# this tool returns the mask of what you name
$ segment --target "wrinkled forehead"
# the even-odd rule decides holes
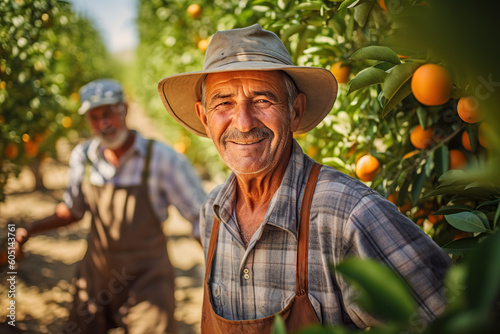
[[[263,89],[278,92],[283,89],[282,80],[282,74],[278,71],[234,71],[230,72],[211,73],[206,76],[203,85],[204,89],[210,94],[215,91],[224,90],[231,90],[242,89],[248,91],[258,91]]]

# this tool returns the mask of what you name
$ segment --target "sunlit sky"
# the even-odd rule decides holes
[[[137,44],[138,40],[135,20],[137,13],[137,0],[69,0],[73,4],[76,11],[87,17],[91,18],[95,23],[97,28],[101,33],[107,46],[109,52],[113,53],[133,49]]]

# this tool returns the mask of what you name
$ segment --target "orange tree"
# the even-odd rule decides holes
[[[456,300],[449,303],[449,312],[434,326],[418,328],[414,326],[408,332],[467,333],[482,326],[497,293],[500,270],[498,263],[498,223],[500,216],[500,176],[496,171],[500,162],[498,130],[499,118],[495,110],[499,104],[500,68],[494,63],[499,57],[494,34],[500,30],[492,9],[483,4],[464,1],[344,0],[299,1],[289,0],[217,1],[155,1],[140,1],[139,26],[141,30],[140,63],[144,90],[140,92],[151,113],[171,129],[172,141],[192,144],[179,146],[195,161],[214,171],[215,153],[209,144],[185,132],[166,115],[153,83],[173,73],[200,70],[207,39],[216,31],[258,23],[280,36],[297,65],[322,67],[331,70],[341,80],[338,98],[332,111],[318,127],[297,138],[307,153],[315,159],[361,179],[391,201],[458,260],[465,258],[464,264],[451,271],[447,284]],[[401,332],[414,310],[403,293],[388,299],[385,294],[389,276],[370,265],[354,261],[336,269],[364,288],[374,298],[363,297],[366,305],[372,303],[372,310],[397,310],[380,315],[405,324],[379,330],[384,333]],[[318,333],[347,333],[344,328],[332,331],[318,329]],[[194,2],[199,5],[194,17],[188,9]],[[365,277],[378,277],[380,285],[365,281]],[[377,303],[384,300],[394,304],[388,306]]]
[[[488,41],[475,42],[473,36],[456,23],[446,21],[445,17],[468,17],[463,0],[453,4],[448,1],[441,2],[356,0],[336,1],[291,1],[265,0],[243,1],[156,1],[140,1],[139,25],[141,45],[139,50],[143,88],[140,92],[151,114],[165,124],[174,146],[186,154],[197,164],[201,163],[211,176],[224,168],[215,163],[217,155],[208,142],[191,135],[176,125],[164,111],[153,83],[170,74],[201,69],[206,42],[215,31],[258,23],[280,36],[298,65],[325,67],[335,73],[341,80],[339,95],[333,110],[317,128],[297,138],[307,153],[315,159],[361,179],[393,202],[442,246],[462,236],[475,237],[493,232],[497,228],[500,195],[496,187],[470,182],[463,186],[469,195],[474,186],[481,196],[474,201],[443,189],[434,193],[441,176],[450,182],[448,170],[467,168],[468,173],[479,171],[475,175],[492,175],[499,185],[497,173],[481,173],[486,169],[490,171],[498,160],[496,131],[479,130],[486,128],[486,121],[475,122],[485,117],[495,123],[495,115],[486,111],[497,105],[494,57],[477,58],[481,53],[459,50],[452,43],[453,29],[459,29],[470,44],[488,47]],[[470,215],[477,221],[484,217],[478,210],[488,217],[488,226],[481,232],[457,222],[453,214]],[[357,163],[368,161],[362,156],[371,156],[373,171],[356,175]],[[487,14],[485,9],[477,11],[478,18]],[[459,255],[460,241],[452,251]],[[446,22],[449,27],[443,30],[439,22]],[[469,137],[463,144],[462,136]],[[468,180],[456,181],[463,185]],[[449,203],[451,207],[441,208]]]
[[[30,165],[36,174],[39,164],[43,157],[55,155],[55,142],[64,135],[74,139],[79,136],[75,129],[79,129],[81,119],[75,111],[78,106],[78,88],[88,81],[105,74],[104,68],[109,68],[106,50],[98,34],[89,20],[77,16],[68,3],[54,0],[37,0],[33,1],[17,0],[1,0],[0,5],[0,56],[0,152],[0,202],[4,199],[3,189],[8,177],[20,171],[19,166]],[[36,175],[39,187],[42,185],[40,175]]]

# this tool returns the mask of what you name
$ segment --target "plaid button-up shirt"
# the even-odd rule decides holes
[[[417,225],[400,213],[396,207],[366,185],[330,167],[323,166],[319,175],[310,213],[308,269],[309,290],[307,294],[322,324],[345,324],[349,326],[363,327],[376,325],[380,322],[353,303],[354,290],[340,275],[331,272],[329,264],[336,265],[347,257],[354,256],[379,260],[396,271],[409,282],[414,297],[419,307],[415,319],[431,320],[444,309],[443,280],[451,259]],[[209,291],[216,314],[230,320],[245,320],[261,318],[280,312],[294,296],[295,282],[297,236],[300,207],[308,173],[314,161],[305,155],[298,144],[294,141],[293,151],[282,183],[272,199],[262,224],[252,237],[247,248],[244,247],[234,215],[236,192],[236,178],[232,173],[225,183],[215,188],[209,195],[203,207],[200,219],[202,240],[206,257],[214,215],[221,221],[216,249],[209,281]]]

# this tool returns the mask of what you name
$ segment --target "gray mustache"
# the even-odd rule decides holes
[[[224,143],[229,140],[232,141],[256,140],[261,140],[267,137],[271,137],[273,134],[270,129],[263,127],[258,128],[254,128],[247,132],[242,132],[236,129],[231,129],[226,131],[221,137],[221,142]]]

